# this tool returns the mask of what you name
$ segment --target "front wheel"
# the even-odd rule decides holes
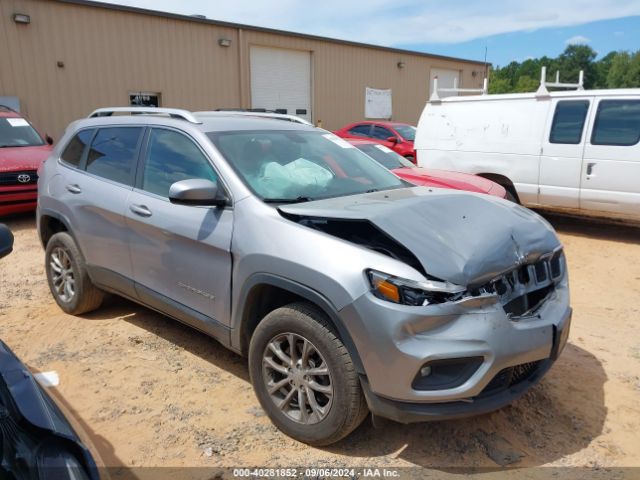
[[[347,436],[363,421],[368,412],[357,374],[350,356],[344,345],[331,329],[323,314],[310,304],[295,303],[275,310],[268,314],[257,327],[251,340],[249,350],[249,367],[252,384],[260,403],[274,424],[286,434],[295,439],[310,445],[321,446],[332,444]]]

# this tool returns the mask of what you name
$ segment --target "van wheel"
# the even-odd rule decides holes
[[[337,442],[353,431],[364,419],[368,412],[357,374],[350,356],[344,345],[331,329],[324,315],[311,305],[304,303],[294,303],[270,312],[256,328],[249,346],[249,367],[251,380],[260,404],[275,425],[288,436],[312,446],[324,446]]]
[[[45,265],[48,283],[51,292],[57,303],[64,312],[74,315],[85,313],[96,309],[102,304],[104,293],[93,285],[87,272],[85,262],[79,250],[72,237],[67,232],[60,232],[53,235],[47,244],[45,254]]]

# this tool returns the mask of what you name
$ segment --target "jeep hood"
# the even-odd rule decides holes
[[[550,252],[559,247],[560,243],[553,229],[548,222],[532,211],[510,202],[485,195],[418,187],[333,198],[281,206],[278,210],[291,219],[314,219],[341,220],[358,222],[367,221],[408,250],[416,257],[429,276],[464,286],[479,286],[519,264],[533,262],[541,255]]]

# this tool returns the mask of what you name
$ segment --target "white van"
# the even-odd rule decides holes
[[[640,221],[640,89],[547,92],[543,81],[537,93],[455,96],[439,99],[437,94],[427,103],[419,122],[415,142],[418,166],[466,172],[480,175],[502,184],[516,200],[527,206],[585,215]]]

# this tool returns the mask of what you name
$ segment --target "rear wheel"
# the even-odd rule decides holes
[[[54,298],[64,312],[75,315],[84,313],[94,310],[100,306],[104,297],[104,293],[93,285],[89,277],[84,260],[72,237],[67,232],[60,232],[53,235],[47,243],[45,254],[45,264],[48,283],[51,292]]]
[[[344,345],[331,329],[323,314],[310,304],[296,303],[275,310],[267,315],[258,326],[251,340],[249,350],[249,365],[251,380],[258,399],[273,423],[286,434],[295,439],[311,445],[320,446],[335,443],[349,434],[363,421],[368,412],[357,374],[350,356]]]

